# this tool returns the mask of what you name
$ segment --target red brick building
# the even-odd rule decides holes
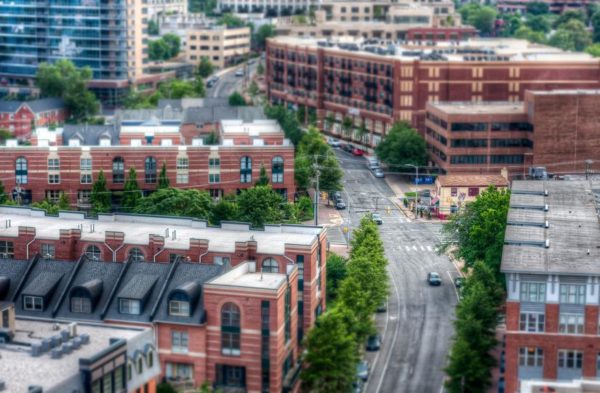
[[[596,3],[592,0],[543,0],[539,1],[529,0],[499,0],[496,5],[498,10],[504,13],[516,13],[525,14],[527,11],[527,5],[536,2],[545,3],[548,7],[549,11],[555,13],[561,13],[570,10],[584,10],[591,4]]]
[[[600,346],[598,260],[600,253],[596,247],[600,233],[600,225],[597,217],[598,183],[594,181],[517,181],[513,182],[505,236],[501,270],[506,275],[506,316],[505,377],[507,393],[519,392],[521,380],[555,380],[566,381],[600,377]]]
[[[16,101],[0,101],[0,127],[9,130],[18,140],[28,140],[32,133],[34,127],[46,127],[53,124],[58,125],[62,124],[66,119],[68,114],[62,99],[52,98],[46,98],[33,101],[26,101],[22,102]]]
[[[291,37],[277,37],[267,40],[266,79],[269,101],[315,112],[322,128],[328,133],[374,147],[393,123],[400,120],[409,121],[424,133],[426,103],[431,102],[458,101],[464,102],[522,101],[527,90],[576,89],[581,88],[591,89],[600,87],[600,60],[581,53],[564,52],[558,49],[513,39],[473,39],[468,41],[427,43],[398,45],[370,40],[314,39]],[[342,130],[341,124],[344,118],[352,120],[354,127],[350,130]]]
[[[296,392],[298,388],[300,341],[325,307],[326,232],[320,227],[269,225],[263,230],[251,230],[247,224],[224,223],[219,227],[209,227],[205,221],[185,218],[126,215],[100,215],[97,220],[86,219],[82,213],[62,212],[59,217],[47,217],[39,211],[16,207],[0,207],[0,214],[4,221],[0,234],[0,300],[15,301],[18,316],[42,318],[78,319],[151,326],[155,329],[161,366],[165,378],[180,386],[200,386],[205,380],[232,393],[237,387],[249,392]],[[39,307],[33,307],[26,288],[44,277],[51,281],[44,288],[53,288],[52,293],[40,294]],[[79,291],[93,295],[89,302],[72,299]]]
[[[129,168],[135,168],[138,174],[138,185],[147,193],[156,189],[161,168],[165,162],[170,183],[174,187],[208,190],[214,198],[253,186],[258,178],[261,167],[264,166],[270,178],[270,183],[274,189],[291,199],[295,192],[294,169],[294,146],[287,140],[276,121],[258,120],[251,123],[232,120],[220,123],[217,130],[218,145],[204,145],[201,131],[196,130],[190,144],[185,144],[184,133],[179,133],[179,126],[157,126],[149,125],[127,126],[80,126],[76,130],[69,127],[55,132],[38,130],[33,139],[35,146],[18,146],[14,142],[0,147],[0,177],[8,193],[20,185],[22,201],[26,203],[46,199],[57,201],[62,193],[67,193],[73,206],[83,209],[90,208],[90,191],[101,169],[107,178],[108,188],[112,191],[122,191]]]
[[[600,104],[600,90],[552,90],[548,91],[525,91],[524,102],[428,103],[426,108],[425,137],[432,162],[443,173],[462,174],[466,173],[497,174],[504,168],[513,176],[528,174],[528,167],[544,167],[552,174],[571,174],[600,169],[600,163],[592,161],[600,155],[600,146],[597,142],[600,137],[600,131],[597,125],[600,121],[600,113],[597,109]]]

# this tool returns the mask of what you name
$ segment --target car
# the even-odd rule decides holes
[[[383,221],[381,215],[378,213],[372,213],[372,219],[376,224],[381,225],[383,224]]]
[[[335,191],[334,193],[330,194],[332,196],[329,198],[335,202],[342,200],[342,195],[340,191]]]
[[[251,60],[248,60],[247,64],[250,65],[254,64],[255,62],[255,60],[253,59],[249,59]]]
[[[340,141],[334,138],[328,138],[327,141],[328,145],[330,145],[332,147],[339,148],[341,145]]]
[[[347,144],[343,145],[343,150],[344,150],[351,153],[354,149],[354,146],[351,144]]]
[[[457,289],[459,289],[463,287],[464,283],[464,277],[459,276],[454,279],[454,284]]]
[[[375,168],[373,171],[373,175],[377,178],[384,178],[385,176],[385,174],[381,168]]]
[[[211,88],[217,83],[217,79],[215,78],[210,78],[207,82],[206,84],[207,88]]]
[[[346,209],[346,205],[344,201],[340,199],[338,201],[337,199],[335,206],[337,210],[342,210]]]
[[[377,309],[376,308],[376,312],[381,313],[383,313],[387,311],[387,299],[384,299],[379,305]]]
[[[369,365],[368,361],[364,360],[362,360],[358,362],[357,367],[357,377],[363,381],[367,382],[369,375]]]
[[[380,167],[380,164],[378,159],[374,156],[369,156],[371,157],[366,157],[366,164],[368,169],[371,170],[375,170],[375,169]]]
[[[363,380],[359,378],[358,378],[353,382],[352,386],[352,390],[351,388],[350,393],[361,393],[363,392],[364,384]]]
[[[352,154],[355,156],[362,156],[366,153],[364,151],[358,148],[355,148],[352,150]]]
[[[381,339],[380,335],[376,334],[378,335],[372,335],[368,337],[366,346],[366,350],[369,351],[377,351],[380,349],[381,343]]]
[[[238,69],[235,73],[236,78],[237,77],[241,77],[245,75],[244,69],[242,68]]]
[[[436,272],[429,272],[427,276],[427,282],[432,286],[440,286],[442,283],[441,276]]]

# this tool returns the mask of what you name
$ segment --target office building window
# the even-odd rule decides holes
[[[520,282],[520,300],[523,302],[528,302],[545,303],[546,287],[546,283],[526,282]]]
[[[145,256],[141,249],[135,247],[129,250],[129,256],[135,261],[143,261],[145,260]]]
[[[176,180],[177,184],[187,184],[189,181],[189,175],[186,173],[178,173],[176,177]]]
[[[28,166],[27,161],[24,157],[20,157],[16,159],[15,170],[15,180],[17,184],[18,185],[27,184],[28,182]]]
[[[181,170],[185,169],[189,169],[189,159],[187,158],[178,158],[177,161],[176,167]]]
[[[241,158],[240,163],[240,182],[243,183],[251,183],[252,181],[252,160],[249,156],[245,156]]]
[[[41,254],[42,258],[47,259],[53,259],[55,256],[55,246],[52,244],[50,244],[45,243],[41,245]]]
[[[25,295],[24,297],[23,295],[23,308],[24,310],[33,311],[42,311],[43,307],[43,298],[38,296],[29,296]]]
[[[119,312],[122,314],[139,315],[141,312],[141,304],[140,300],[120,298],[119,301]]]
[[[59,159],[48,159],[48,169],[49,171],[56,170],[60,170],[60,163]]]
[[[220,183],[220,174],[209,174],[209,183],[211,184]]]
[[[117,184],[121,184],[124,183],[124,177],[125,179],[124,170],[124,162],[123,158],[119,157],[114,157],[112,165],[113,183]]]
[[[90,158],[81,158],[80,161],[80,170],[83,171],[91,171],[92,169],[92,159]]]
[[[86,252],[85,253],[88,258],[92,260],[99,261],[101,260],[101,253],[100,249],[96,246],[95,245],[91,245],[86,248]]]
[[[82,172],[80,179],[80,183],[83,184],[92,184],[92,175],[88,173],[89,174],[83,174]]]
[[[240,340],[241,336],[240,321],[240,312],[238,307],[232,303],[226,303],[221,310],[221,321],[222,343],[222,354],[227,355],[236,356],[240,356]]]
[[[58,174],[49,174],[48,177],[48,183],[51,184],[59,184],[60,182],[60,175]]]
[[[272,159],[272,183],[283,183],[284,169],[284,161],[282,157],[278,156],[277,156]]]
[[[0,257],[8,259],[9,258],[14,258],[14,243],[9,241],[0,241]]]
[[[210,158],[209,161],[209,169],[220,169],[220,159],[218,158]]]
[[[180,331],[171,331],[172,347],[172,351],[176,353],[187,353],[188,349],[189,341],[188,332]]]
[[[560,284],[560,304],[584,304],[585,300],[585,293],[586,289],[585,285],[579,284]]]
[[[584,314],[577,314],[561,313],[559,317],[559,332],[567,334],[583,334],[584,328]]]
[[[262,263],[262,270],[263,272],[272,273],[278,273],[279,271],[279,266],[278,261],[272,258],[265,258]]]
[[[157,168],[156,159],[153,157],[147,157],[145,160],[145,183],[149,184],[153,184],[156,183],[157,179]]]
[[[583,352],[574,350],[558,350],[558,368],[578,369],[582,369]]]
[[[544,355],[543,349],[534,347],[520,347],[519,350],[519,365],[527,367],[543,367],[543,363]]]
[[[541,313],[520,313],[520,325],[519,329],[522,331],[533,332],[544,332],[545,326],[545,315]]]

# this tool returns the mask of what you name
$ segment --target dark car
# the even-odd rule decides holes
[[[336,202],[335,206],[337,210],[342,210],[346,209],[346,205],[344,201],[340,199]]]
[[[342,195],[340,191],[335,191],[335,192],[331,194],[331,199],[336,202],[342,200]]]
[[[361,393],[363,392],[364,384],[363,380],[359,378],[358,378],[353,382],[352,387],[353,388],[349,391],[352,393]]]
[[[464,278],[459,276],[454,279],[454,284],[457,289],[459,289],[463,287],[464,283]]]
[[[381,343],[381,337],[378,335],[373,335],[368,337],[366,346],[366,350],[369,351],[377,351],[380,349]]]
[[[359,378],[363,381],[367,381],[369,376],[369,363],[365,360],[361,360],[357,365],[357,377]]]
[[[379,305],[377,309],[375,310],[379,313],[383,313],[387,311],[387,299],[384,299]]]
[[[352,152],[354,150],[354,146],[351,144],[346,144],[344,145],[343,146],[343,150],[347,151],[348,152]]]
[[[432,286],[440,286],[442,282],[440,275],[436,272],[429,272],[427,276],[427,282]]]

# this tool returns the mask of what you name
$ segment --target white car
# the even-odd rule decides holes
[[[243,68],[238,69],[235,73],[236,78],[237,77],[241,77],[245,75]]]
[[[331,147],[340,147],[341,145],[340,141],[334,138],[329,138],[328,137],[327,142]]]

